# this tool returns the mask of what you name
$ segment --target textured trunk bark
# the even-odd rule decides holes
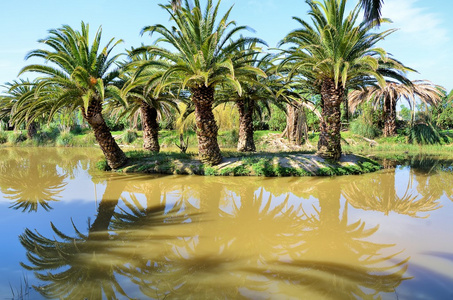
[[[308,128],[306,122],[306,117],[304,109],[301,106],[297,107],[287,104],[287,125],[282,135],[287,137],[288,141],[296,145],[301,145],[304,140],[305,143],[308,139]]]
[[[102,115],[102,106],[100,101],[96,99],[93,99],[90,104],[87,111],[82,107],[82,113],[84,118],[89,124],[93,129],[96,140],[99,144],[101,149],[105,155],[108,165],[113,169],[119,168],[125,164],[127,160],[127,158],[124,153],[118,145],[112,135]]]
[[[218,130],[212,109],[212,105],[214,101],[214,88],[210,87],[200,86],[200,87],[191,89],[192,99],[195,105],[195,114],[197,130],[198,147],[200,159],[204,164],[213,165],[219,164],[222,160],[220,149],[217,140]]]
[[[242,152],[255,152],[256,150],[253,134],[254,134],[253,119],[252,119],[255,102],[252,100],[248,101],[247,103],[242,100],[236,102],[239,112],[239,138],[237,147],[237,151]]]
[[[157,110],[153,107],[152,107],[146,102],[142,101],[140,108],[144,142],[143,146],[145,150],[156,152],[160,152],[160,147],[158,139],[158,134],[159,126],[157,122]]]
[[[384,99],[384,113],[383,111],[384,117],[384,136],[389,137],[387,136],[392,136],[396,134],[396,101],[392,100],[389,96]]]
[[[27,123],[27,137],[28,139],[32,139],[36,134],[38,129],[37,127],[37,123],[33,121],[29,123]]]
[[[318,155],[324,158],[335,160],[339,160],[341,155],[341,136],[340,132],[341,128],[341,105],[344,95],[344,88],[341,86],[336,87],[334,81],[331,79],[326,79],[322,82],[321,89],[321,94],[322,118],[320,124],[320,138],[318,144]]]

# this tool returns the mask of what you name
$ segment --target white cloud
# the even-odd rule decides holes
[[[429,13],[427,7],[418,7],[419,0],[393,0],[385,3],[383,7],[383,16],[390,19],[394,22],[393,25],[399,28],[399,33],[404,36],[406,40],[416,41],[422,45],[431,46],[438,46],[443,45],[449,41],[448,32],[442,25],[441,16],[433,13]]]
[[[444,85],[448,89],[453,88],[448,79],[453,67],[450,57],[451,41],[449,37],[449,29],[446,23],[445,16],[439,13],[430,12],[437,8],[431,7],[428,1],[413,0],[389,0],[384,3],[383,10],[383,17],[391,19],[394,24],[387,25],[383,25],[381,29],[394,28],[400,29],[388,37],[382,45],[388,52],[408,66],[417,70],[421,74],[412,74],[408,77],[412,79],[426,79],[438,84]]]

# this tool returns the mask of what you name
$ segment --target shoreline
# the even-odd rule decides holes
[[[129,157],[128,163],[124,166],[112,171],[123,173],[135,173],[177,175],[229,176],[248,176],[281,177],[292,176],[296,177],[307,176],[323,176],[346,175],[361,174],[373,172],[382,169],[381,165],[375,161],[362,156],[350,154],[343,154],[338,162],[329,161],[314,154],[304,154],[295,152],[293,153],[276,154],[272,153],[260,153],[239,157],[228,157],[223,159],[221,163],[215,166],[205,166],[199,160],[189,157],[173,154],[143,157]],[[104,161],[98,167],[105,170],[106,162]]]

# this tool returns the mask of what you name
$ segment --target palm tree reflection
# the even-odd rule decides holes
[[[35,271],[36,277],[47,284],[36,288],[45,298],[88,299],[102,299],[103,294],[109,299],[116,299],[116,292],[122,295],[126,295],[115,277],[115,272],[119,272],[120,266],[116,264],[117,253],[111,250],[113,245],[107,230],[120,196],[125,186],[126,181],[118,181],[108,180],[105,192],[98,208],[98,213],[96,218],[89,228],[88,234],[83,234],[73,224],[76,236],[69,236],[59,230],[51,223],[52,229],[57,238],[50,239],[27,228],[20,238],[20,242],[27,250],[27,257],[32,266],[21,263],[24,268]]]
[[[290,257],[271,262],[265,266],[255,268],[255,272],[265,278],[273,280],[278,283],[279,292],[286,297],[295,297],[302,292],[310,298],[354,299],[352,298],[373,299],[377,294],[392,292],[403,280],[409,258],[403,259],[398,259],[399,253],[382,254],[393,245],[371,242],[371,236],[378,230],[378,226],[367,229],[364,221],[360,220],[351,223],[348,219],[348,204],[341,205],[341,186],[347,182],[348,178],[317,178],[306,180],[299,191],[302,195],[304,186],[311,192],[305,197],[312,196],[319,200],[319,208],[314,204],[310,212],[305,211],[303,215],[306,219],[299,247],[288,253]],[[300,289],[293,289],[296,285]]]
[[[409,177],[405,186],[400,183],[396,183],[395,173],[396,169],[389,169],[379,173],[369,174],[359,177],[350,184],[345,186],[343,193],[349,203],[354,207],[362,209],[380,211],[387,215],[391,212],[395,212],[399,214],[404,214],[413,217],[421,217],[420,213],[430,212],[440,208],[439,198],[443,194],[433,187],[431,183],[430,177],[419,174],[412,167],[408,173]],[[403,187],[403,193],[397,193],[396,187]]]
[[[37,211],[40,206],[47,211],[51,209],[49,202],[54,201],[58,201],[59,195],[64,189],[67,184],[65,181],[68,175],[59,173],[56,167],[56,163],[51,162],[45,152],[40,151],[30,152],[25,151],[26,155],[22,155],[14,156],[9,159],[4,157],[0,164],[0,189],[6,199],[10,199],[13,203],[10,207],[25,212]],[[7,149],[1,152],[9,152]],[[13,151],[15,155],[19,151]],[[2,153],[7,155],[9,153]]]
[[[143,183],[133,182],[125,188],[125,182],[109,180],[95,220],[85,235],[76,229],[76,238],[65,235],[52,224],[52,228],[58,239],[51,239],[27,229],[21,237],[21,242],[27,250],[31,266],[23,265],[28,269],[36,271],[37,277],[47,283],[38,290],[46,297],[83,299],[116,298],[116,294],[128,297],[131,285],[137,285],[141,293],[149,298],[181,297],[212,298],[252,298],[318,296],[345,299],[357,297],[367,299],[396,288],[404,278],[408,259],[398,259],[399,253],[392,252],[391,245],[372,242],[372,236],[379,227],[367,228],[362,219],[351,223],[348,219],[348,204],[341,205],[341,182],[335,179],[318,179],[300,180],[298,192],[303,196],[297,197],[292,194],[272,195],[263,186],[263,182],[252,178],[243,179],[235,185],[220,178],[192,178],[188,180],[180,178],[163,181],[155,179]],[[311,208],[307,207],[308,198],[316,204]],[[199,191],[189,188],[198,185],[204,186]],[[124,188],[130,192],[122,194]]]

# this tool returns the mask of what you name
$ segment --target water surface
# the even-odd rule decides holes
[[[370,174],[329,178],[269,178],[129,175],[105,173],[95,170],[94,164],[101,156],[100,151],[88,149],[0,148],[0,215],[2,243],[0,261],[0,293],[5,299],[27,291],[30,299],[116,299],[219,299],[422,299],[453,299],[453,293],[453,176],[448,163],[431,160],[422,163],[414,161]]]

